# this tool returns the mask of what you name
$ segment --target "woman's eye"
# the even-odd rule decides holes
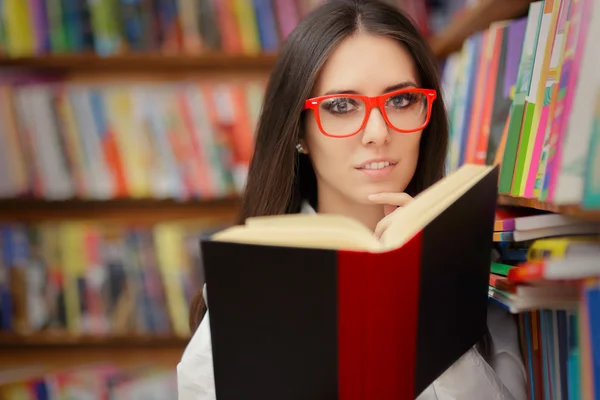
[[[354,99],[350,98],[334,98],[326,101],[322,103],[322,108],[333,114],[345,114],[355,110],[358,108],[358,104]]]
[[[414,103],[415,101],[415,97],[417,97],[410,93],[404,93],[389,98],[387,102],[388,106],[390,106],[393,108],[404,108]]]

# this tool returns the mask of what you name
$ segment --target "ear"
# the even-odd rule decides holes
[[[298,151],[303,154],[308,154],[309,152],[307,143],[305,139],[301,138],[298,143],[301,145],[301,149]]]

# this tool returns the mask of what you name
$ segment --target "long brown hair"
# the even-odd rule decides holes
[[[316,198],[316,178],[308,157],[297,153],[295,147],[303,133],[303,104],[310,95],[322,67],[336,47],[341,41],[359,31],[374,35],[391,37],[403,45],[413,56],[421,87],[437,90],[441,95],[438,67],[433,53],[412,22],[399,10],[381,1],[367,0],[338,0],[327,2],[304,18],[288,38],[283,46],[267,87],[261,116],[258,124],[254,156],[251,163],[239,218],[240,223],[251,216],[274,215],[299,212],[302,199],[312,200]],[[431,120],[422,135],[418,166],[406,192],[414,196],[443,177],[448,137],[448,122],[443,100],[439,95],[434,103]]]
[[[309,98],[321,69],[338,44],[346,38],[358,32],[393,38],[406,48],[413,57],[421,88],[436,89],[439,95],[433,105],[431,120],[421,136],[419,158],[416,171],[405,192],[413,196],[430,186],[443,177],[448,138],[448,122],[441,91],[437,61],[429,46],[410,19],[396,8],[382,1],[372,0],[330,0],[305,17],[289,36],[281,49],[267,86],[256,135],[254,153],[250,166],[238,221],[242,223],[247,217],[293,213],[299,212],[302,199],[315,203],[317,189],[315,173],[308,157],[297,152],[295,147],[303,133],[303,107],[305,100]],[[201,294],[194,299],[190,320],[193,330],[202,319],[205,309]]]

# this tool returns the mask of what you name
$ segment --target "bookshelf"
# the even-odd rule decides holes
[[[49,221],[58,221],[68,219],[84,219],[106,221],[115,221],[126,220],[130,222],[150,223],[164,220],[169,221],[193,218],[226,218],[234,216],[239,208],[239,199],[235,197],[220,199],[183,201],[146,199],[87,200],[48,201],[37,199],[12,199],[0,200],[0,222],[16,221],[31,222],[44,220]]]
[[[491,302],[515,315],[518,321],[521,351],[528,379],[528,399],[555,396],[563,398],[597,398],[600,372],[597,349],[600,341],[597,326],[600,303],[600,152],[600,82],[596,69],[600,61],[594,40],[600,33],[600,7],[595,0],[551,1],[512,3],[522,18],[495,21],[481,31],[469,33],[461,48],[447,57],[443,80],[446,86],[451,129],[449,169],[468,163],[497,164],[500,170],[498,204],[494,232],[494,251],[488,294]],[[494,8],[493,2],[481,2],[479,8]],[[454,48],[449,40],[446,48]]]
[[[117,77],[135,81],[141,76],[145,79],[159,81],[193,77],[205,81],[224,76],[226,80],[244,80],[250,77],[266,78],[276,61],[275,52],[265,53],[261,50],[245,54],[231,49],[221,49],[195,54],[180,52],[170,54],[151,51],[120,53],[102,56],[89,52],[18,56],[0,55],[0,70],[47,72],[63,75],[69,80],[83,82],[96,81],[109,82]],[[83,199],[75,200],[51,200],[23,198],[0,200],[0,223],[22,222],[29,225],[77,220],[90,221],[94,224],[139,224],[150,228],[162,222],[183,222],[194,219],[201,220],[231,221],[240,206],[237,194],[229,192],[228,196],[206,200],[160,200],[149,198],[123,198],[104,200]],[[24,334],[0,333],[0,365],[29,365],[42,361],[54,367],[61,367],[110,360],[120,365],[154,362],[173,367],[179,359],[188,340],[186,336],[150,334],[146,335],[127,334],[119,335],[74,335],[61,331]],[[442,61],[461,49],[465,41],[474,34],[488,29],[494,22],[508,20],[526,15],[531,0],[481,0],[477,5],[464,11],[443,30],[430,36],[428,40],[436,56]],[[580,206],[555,206],[548,202],[501,194],[498,204],[545,210],[600,221],[600,211],[584,209]]]
[[[445,28],[440,32],[433,35],[429,38],[429,43],[437,57],[442,60],[447,58],[452,53],[460,50],[465,40],[475,33],[487,29],[491,23],[498,21],[514,19],[520,16],[526,15],[528,7],[533,0],[481,0],[469,8],[463,11]]]
[[[41,347],[62,348],[105,348],[112,349],[145,348],[149,349],[154,348],[174,349],[179,350],[186,344],[189,339],[188,337],[180,337],[169,335],[83,335],[66,334],[60,330],[55,332],[46,332],[27,335],[9,334],[4,333],[0,334],[0,348],[37,348]]]
[[[229,54],[221,52],[215,52],[196,55],[170,55],[150,53],[144,54],[128,53],[101,57],[93,53],[85,54],[58,54],[23,57],[0,57],[0,67],[23,68],[62,72],[71,71],[77,72],[81,70],[99,72],[136,72],[140,71],[149,72],[172,72],[193,70],[197,72],[224,72],[243,74],[251,72],[268,73],[275,63],[276,55],[272,54],[258,54],[254,55],[234,54]]]
[[[575,217],[595,221],[600,221],[600,210],[583,209],[581,206],[573,205],[557,205],[541,201],[536,199],[516,197],[508,195],[499,195],[498,200],[498,204],[505,206],[509,206],[531,208]]]

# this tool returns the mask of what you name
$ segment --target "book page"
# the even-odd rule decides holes
[[[474,165],[464,165],[457,172],[443,179],[416,197],[414,201],[399,210],[397,216],[379,241],[368,228],[359,222],[344,216],[328,214],[297,214],[248,218],[245,225],[232,227],[214,235],[212,240],[268,245],[336,249],[358,250],[380,252],[399,247],[454,202],[495,167],[490,166]]]
[[[416,197],[414,201],[401,209],[397,218],[381,237],[383,250],[388,250],[400,247],[465,193],[492,170],[493,166],[465,164],[455,173],[445,178]]]
[[[370,251],[381,249],[381,244],[371,233],[365,236],[361,231],[349,229],[341,229],[336,226],[321,224],[310,225],[302,222],[296,226],[290,225],[263,225],[259,223],[249,226],[236,226],[225,230],[213,235],[212,240],[219,241],[266,245],[328,249],[340,249]],[[299,216],[298,220],[312,219],[316,221],[320,217],[305,215]]]

